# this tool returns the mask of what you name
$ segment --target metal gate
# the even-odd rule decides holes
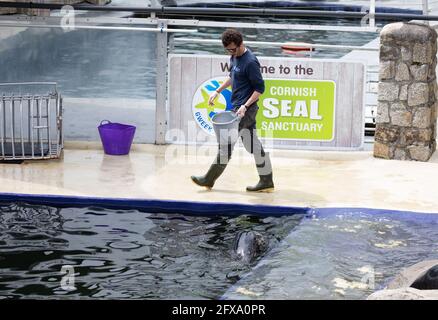
[[[0,84],[0,139],[1,147],[0,160],[52,159],[59,158],[63,147],[62,120],[62,100],[61,96],[58,92],[56,83],[48,82],[27,82],[25,83],[4,83]]]

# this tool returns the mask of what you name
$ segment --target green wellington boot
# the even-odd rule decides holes
[[[202,176],[191,176],[192,181],[197,185],[205,187],[210,190],[213,186],[217,178],[222,174],[226,167],[226,165],[225,164],[221,164],[213,163],[206,174]]]
[[[274,188],[272,169],[272,165],[270,159],[269,153],[265,153],[262,148],[262,156],[264,160],[262,164],[258,165],[256,160],[256,167],[260,178],[258,183],[254,186],[249,186],[245,189],[250,192],[273,192]],[[260,163],[260,159],[259,160]]]
[[[260,179],[258,183],[254,186],[249,186],[245,189],[249,192],[270,192],[274,191],[273,175],[272,174],[264,175],[259,175]]]

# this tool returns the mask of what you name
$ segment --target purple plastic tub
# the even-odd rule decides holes
[[[99,132],[103,147],[105,153],[109,155],[125,155],[129,153],[133,139],[135,134],[136,128],[135,126],[117,123],[113,123],[107,120],[103,120],[98,127]]]

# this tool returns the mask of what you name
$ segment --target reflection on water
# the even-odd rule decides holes
[[[154,85],[155,73],[155,35],[150,33],[98,30],[81,30],[65,32],[60,29],[29,29],[3,41],[0,53],[0,66],[3,71],[0,75],[0,82],[51,81],[57,82],[63,95],[81,98],[88,97],[100,98],[109,97],[144,98],[155,98],[155,89]]]
[[[233,240],[238,232],[244,230],[256,230],[268,238],[272,247],[298,224],[301,217],[262,218],[243,216],[235,218],[219,217],[195,217],[178,215],[150,214],[132,210],[111,210],[93,207],[80,209],[76,208],[58,208],[20,204],[1,205],[0,224],[0,294],[3,298],[119,298],[217,298],[244,273],[251,267],[235,259],[232,253]],[[68,291],[62,289],[61,282],[63,276],[60,272],[65,265],[74,266],[76,290]]]

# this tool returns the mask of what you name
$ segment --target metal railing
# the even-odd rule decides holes
[[[274,42],[252,41],[245,41],[245,44],[250,45],[258,46],[275,47],[284,47],[290,45],[299,48],[307,49],[310,54],[309,55],[311,58],[311,52],[315,49],[332,49],[342,51],[360,50],[361,51],[379,51],[379,48],[375,47],[354,46],[340,45],[331,45],[315,43],[293,42]],[[182,38],[175,38],[172,40],[176,42],[187,43],[198,43],[202,44],[204,43],[217,45],[222,46],[221,40],[211,39],[206,39],[186,38],[180,37]]]
[[[52,159],[60,157],[63,146],[62,123],[62,99],[57,89],[56,83],[46,82],[31,82],[27,83],[4,83],[0,84],[0,143],[1,147],[0,160]],[[43,93],[44,88],[51,87],[51,90],[47,90]]]

